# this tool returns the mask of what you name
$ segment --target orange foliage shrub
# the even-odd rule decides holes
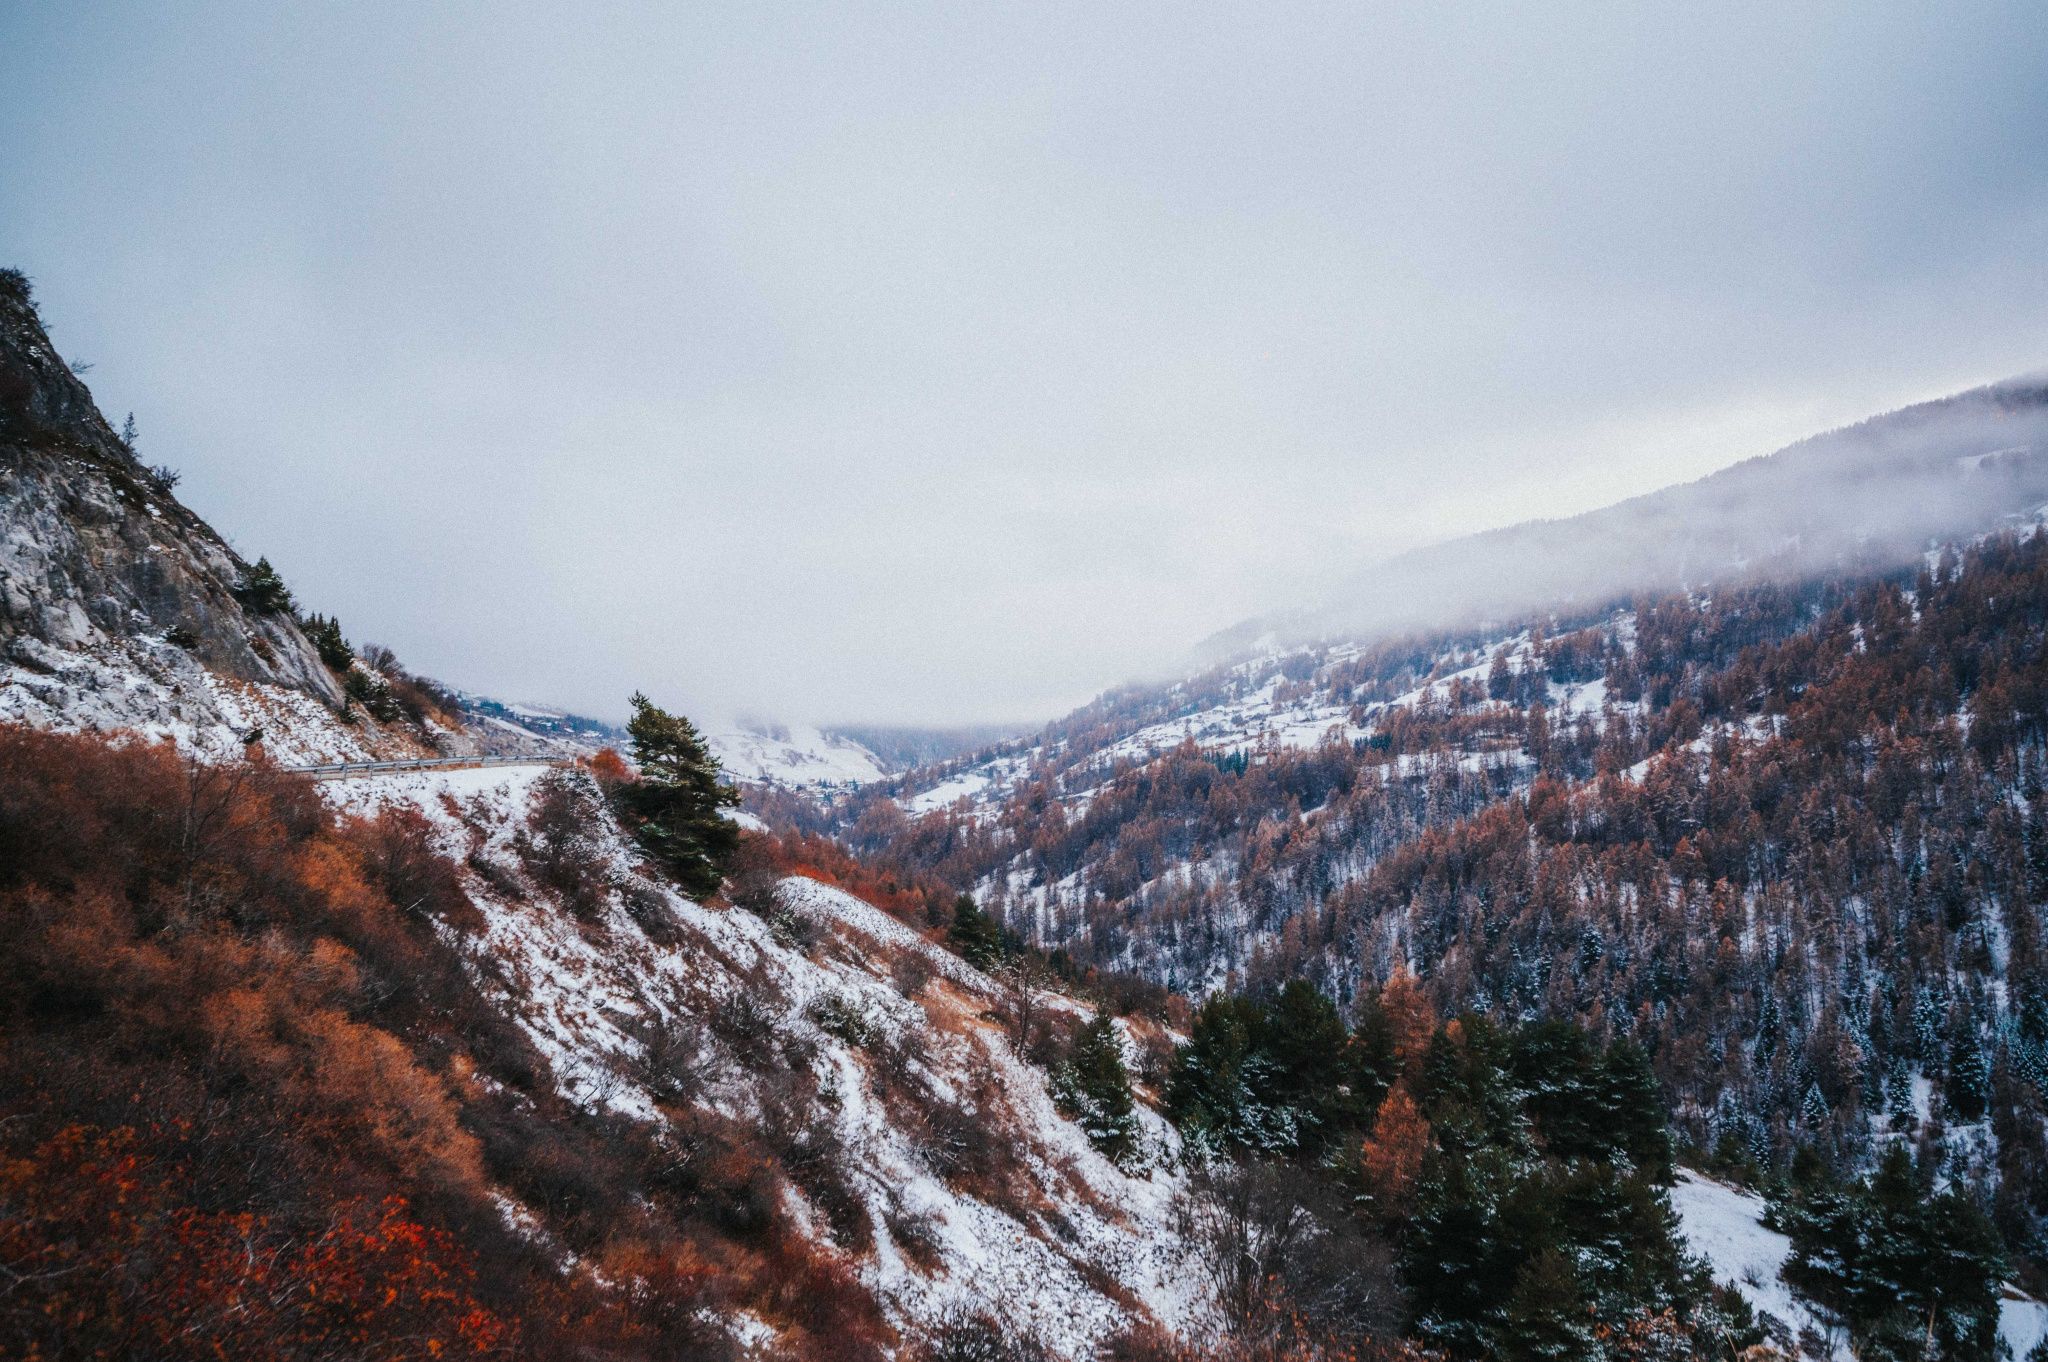
[[[474,1260],[448,1233],[412,1221],[403,1198],[338,1208],[315,1236],[296,1236],[260,1214],[206,1210],[194,1204],[189,1175],[140,1153],[133,1128],[103,1130],[75,1126],[64,1128],[21,1158],[0,1160],[0,1259],[11,1284],[4,1301],[4,1353],[21,1357],[151,1356],[164,1358],[376,1356],[402,1359],[469,1356],[508,1351],[518,1340],[518,1328],[473,1298]]]
[[[617,751],[610,747],[605,747],[582,763],[606,791],[637,778]]]
[[[809,832],[751,833],[744,837],[733,868],[735,877],[751,869],[765,868],[779,875],[800,875],[847,891],[921,931],[940,921],[950,921],[951,906],[958,893],[936,879],[905,876],[868,867],[833,840]]]
[[[450,936],[482,926],[457,867],[439,854],[425,819],[400,809],[367,821],[336,819],[308,781],[258,764],[197,767],[166,745],[51,734],[0,724],[0,1357],[417,1358],[510,1352],[541,1359],[720,1357],[728,1342],[706,1312],[745,1304],[789,1328],[793,1359],[878,1359],[887,1331],[872,1300],[843,1269],[790,1232],[779,1184],[788,1171],[739,1129],[681,1163],[645,1124],[578,1113],[559,1099],[546,1061],[476,985]],[[509,1231],[496,1200],[502,1188],[541,1217],[538,1237]],[[591,1268],[565,1272],[564,1249]]]

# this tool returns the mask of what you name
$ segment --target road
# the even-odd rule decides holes
[[[281,768],[319,780],[342,779],[416,771],[461,770],[500,766],[564,766],[574,764],[570,758],[522,757],[448,757],[442,758],[340,763]]]

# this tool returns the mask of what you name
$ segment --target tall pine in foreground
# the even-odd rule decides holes
[[[628,726],[640,780],[619,787],[617,796],[632,821],[637,839],[687,894],[700,901],[717,890],[739,839],[739,827],[720,812],[741,802],[738,791],[720,781],[720,765],[687,717],[670,714],[651,703],[643,693],[632,696],[634,714]]]

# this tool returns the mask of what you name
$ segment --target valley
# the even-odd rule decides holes
[[[1917,1329],[1946,1357],[2032,1355],[2048,1324],[2048,942],[2048,539],[2033,455],[2040,391],[2006,384],[1871,422],[1626,510],[1411,557],[1353,596],[1396,601],[1246,625],[1247,645],[1172,682],[1122,687],[1033,732],[692,724],[636,697],[630,725],[455,690],[346,635],[189,511],[113,430],[49,342],[24,280],[0,278],[0,970],[0,1351],[10,1356],[702,1358],[1303,1362],[1367,1358],[1896,1357]],[[1727,528],[1815,477],[1855,483],[1850,523]],[[1672,515],[1701,522],[1679,565],[1637,551]],[[314,782],[300,767],[431,760],[528,764],[377,770]],[[1876,528],[1865,510],[1897,501],[1914,515]]]

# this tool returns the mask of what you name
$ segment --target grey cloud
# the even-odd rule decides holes
[[[31,271],[65,352],[91,359],[101,405],[138,414],[148,457],[182,466],[191,502],[246,547],[282,563],[306,598],[420,667],[476,687],[612,714],[635,685],[692,709],[903,723],[1042,717],[1243,617],[1321,596],[1365,561],[1433,539],[1634,496],[1870,413],[2037,367],[2048,357],[2046,31],[2029,5],[1582,7],[1282,5],[704,7],[130,5],[107,4],[0,12],[0,254]]]

